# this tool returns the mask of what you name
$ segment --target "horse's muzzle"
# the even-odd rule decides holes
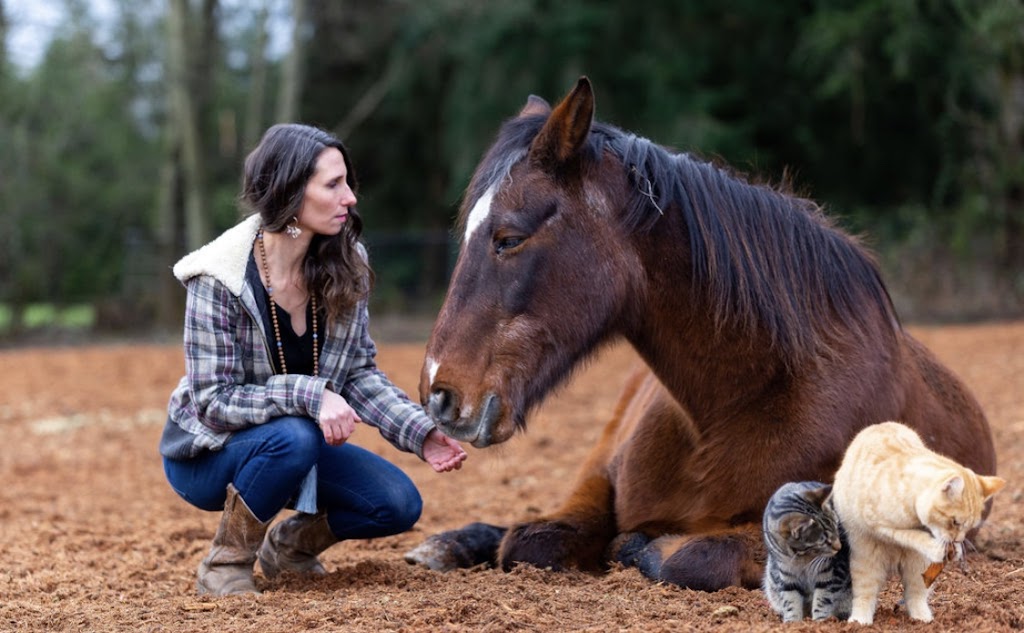
[[[485,396],[477,416],[471,418],[461,417],[461,408],[458,395],[447,389],[435,387],[430,394],[426,408],[428,413],[440,430],[454,439],[471,443],[475,448],[484,448],[494,443],[494,427],[500,415],[500,398],[495,393],[490,393]]]

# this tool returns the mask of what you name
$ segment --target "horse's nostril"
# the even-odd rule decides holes
[[[442,388],[434,388],[429,398],[427,409],[429,414],[435,421],[442,422],[451,422],[455,420],[457,416],[458,404],[457,397],[449,390]]]

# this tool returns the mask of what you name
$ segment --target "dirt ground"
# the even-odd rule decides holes
[[[4,351],[0,355],[5,374],[0,413],[0,631],[135,631],[139,632],[236,631],[762,631],[783,629],[760,592],[732,589],[709,595],[651,583],[629,568],[596,575],[519,568],[510,573],[480,568],[443,574],[407,565],[401,555],[432,534],[477,520],[505,524],[547,512],[558,503],[608,415],[635,355],[625,345],[606,350],[532,418],[529,432],[498,448],[471,451],[460,472],[437,475],[413,456],[395,451],[370,427],[360,428],[353,441],[399,463],[420,486],[425,502],[424,516],[413,531],[391,538],[340,543],[323,556],[330,575],[320,580],[287,579],[271,582],[256,574],[263,595],[208,600],[194,594],[195,568],[207,550],[220,515],[188,507],[166,484],[156,449],[168,394],[183,370],[179,346],[122,344]],[[972,386],[990,417],[999,454],[1000,472],[1008,481],[964,568],[949,569],[938,578],[932,598],[935,622],[925,626],[908,620],[892,587],[883,595],[873,630],[1007,631],[1024,629],[1024,355],[1024,322],[911,329]],[[379,364],[401,387],[414,392],[424,347],[421,343],[381,344]],[[790,624],[788,630],[847,631],[861,628],[852,623]]]

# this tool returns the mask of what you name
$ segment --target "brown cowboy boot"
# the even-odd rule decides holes
[[[274,526],[268,533],[258,553],[259,562],[264,575],[270,580],[283,572],[294,572],[307,575],[326,575],[326,570],[317,558],[319,554],[338,541],[328,525],[326,514],[297,513]]]
[[[197,586],[198,593],[219,596],[260,592],[256,589],[253,578],[253,567],[257,550],[271,521],[262,522],[255,517],[234,486],[229,483],[223,514],[210,551],[198,567]]]

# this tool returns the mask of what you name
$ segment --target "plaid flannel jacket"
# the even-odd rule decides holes
[[[269,355],[271,350],[253,291],[245,281],[246,268],[259,224],[259,216],[251,216],[202,248],[184,257],[174,266],[174,274],[187,288],[184,340],[186,373],[170,397],[168,419],[160,443],[160,454],[173,459],[191,458],[206,450],[220,450],[235,431],[289,414],[317,419],[324,389],[330,389],[343,396],[366,424],[377,427],[383,437],[399,449],[422,456],[423,441],[434,426],[430,418],[375,366],[376,347],[368,332],[368,309],[364,300],[349,319],[333,325],[326,334],[320,358],[320,376],[275,374]]]

